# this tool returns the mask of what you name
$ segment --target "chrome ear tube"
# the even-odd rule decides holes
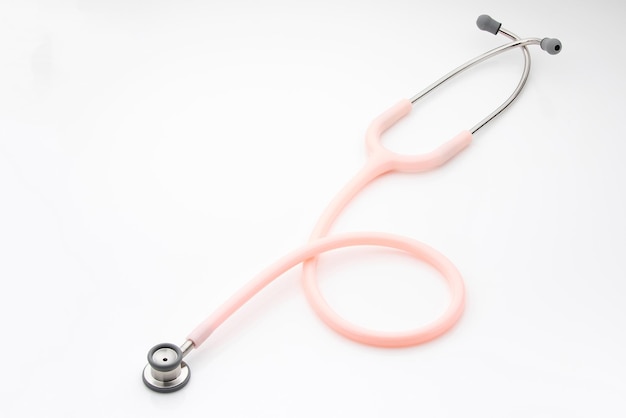
[[[471,128],[469,132],[473,134],[505,110],[519,95],[526,83],[530,73],[531,59],[527,46],[532,45],[538,45],[544,50],[552,55],[560,53],[562,49],[562,44],[557,38],[522,38],[502,27],[502,24],[487,15],[480,15],[476,22],[478,28],[495,35],[501,34],[512,41],[484,53],[466,62],[448,73],[415,95],[410,99],[413,104],[449,80],[468,69],[476,65],[511,49],[520,48],[524,56],[524,66],[521,78],[512,94],[497,108],[491,113]]]

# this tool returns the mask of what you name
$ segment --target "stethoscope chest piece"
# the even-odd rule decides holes
[[[162,393],[174,392],[184,387],[188,382],[190,378],[190,370],[187,364],[183,360],[183,354],[180,348],[174,344],[166,343],[155,345],[147,354],[148,363],[143,372],[143,382],[151,390]]]

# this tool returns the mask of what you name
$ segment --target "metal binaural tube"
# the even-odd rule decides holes
[[[473,134],[507,108],[517,97],[523,88],[530,72],[530,55],[526,47],[529,45],[539,45],[542,39],[536,38],[531,38],[521,39],[511,32],[501,27],[498,32],[510,38],[513,42],[500,46],[484,53],[470,60],[451,71],[430,85],[425,88],[410,99],[411,103],[413,104],[447,81],[466,70],[488,59],[515,48],[522,48],[525,60],[523,73],[519,83],[511,95],[495,110],[468,131]]]
[[[531,65],[531,58],[527,46],[521,46],[524,57],[524,67],[522,75],[518,84],[512,94],[496,109],[490,114],[469,130],[473,134],[501,113],[518,97],[525,85],[529,76]],[[520,39],[517,35],[501,27],[500,26],[498,32],[515,41]]]

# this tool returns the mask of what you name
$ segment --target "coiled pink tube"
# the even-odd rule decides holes
[[[323,213],[314,229],[308,244],[291,252],[261,272],[231,297],[191,332],[187,338],[196,348],[204,342],[218,326],[263,288],[286,271],[298,264],[303,263],[303,284],[308,301],[321,319],[331,328],[350,339],[369,345],[385,347],[401,347],[419,344],[435,338],[449,330],[459,320],[464,308],[465,294],[463,280],[458,270],[445,256],[425,244],[407,237],[375,232],[359,232],[327,236],[332,225],[342,211],[363,188],[377,177],[392,171],[411,172],[427,171],[443,164],[469,145],[472,138],[470,132],[464,131],[432,152],[415,156],[399,155],[384,148],[380,142],[381,134],[410,112],[412,105],[408,100],[402,100],[373,121],[367,131],[366,143],[370,158],[363,169],[338,194]],[[434,267],[446,280],[452,296],[448,308],[438,319],[420,328],[402,332],[385,332],[370,330],[351,323],[338,315],[327,303],[321,294],[316,281],[317,255],[340,247],[371,245],[389,247],[404,251]]]

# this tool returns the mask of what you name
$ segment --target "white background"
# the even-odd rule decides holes
[[[369,1],[343,0],[304,2],[274,1],[4,1],[0,6],[0,306],[2,364],[0,415],[4,417],[164,417],[204,416],[223,417],[462,417],[622,417],[626,415],[626,277],[624,263],[626,248],[626,139],[623,134],[626,87],[622,25],[626,14],[622,1]],[[326,203],[364,162],[363,134],[370,120],[402,98],[409,97],[460,63],[505,41],[475,29],[475,18],[487,12],[519,35],[560,37],[564,52],[554,57],[532,47],[533,67],[527,87],[511,108],[476,134],[474,144],[437,172],[418,175],[389,175],[372,184],[349,208],[332,231],[375,230],[394,232],[422,240],[449,256],[466,278],[467,310],[454,330],[429,344],[407,349],[379,349],[360,345],[331,332],[307,306],[296,267],[254,299],[188,358],[193,373],[189,386],[173,395],[148,392],[139,379],[149,347],[163,341],[180,343],[194,326],[260,269],[305,241]],[[377,329],[409,329],[434,319],[445,308],[447,293],[438,276],[409,257],[389,250],[365,249],[338,251],[321,259],[320,287],[337,311],[357,323]],[[478,121],[509,94],[521,73],[522,55],[514,51],[478,67],[419,104],[409,117],[387,133],[385,145],[408,154],[426,151]]]

